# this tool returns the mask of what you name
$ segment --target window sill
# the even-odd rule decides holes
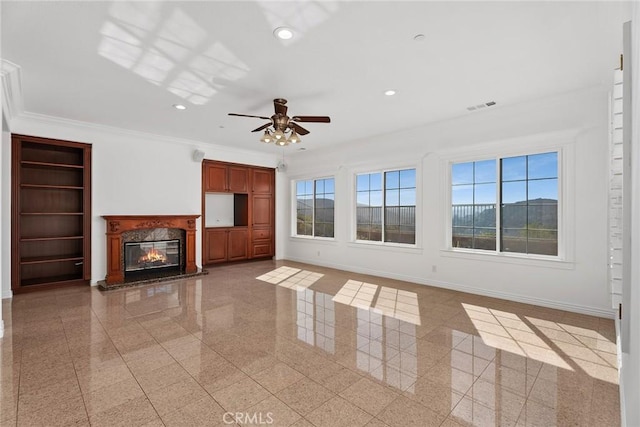
[[[389,251],[411,253],[422,253],[422,248],[416,245],[391,243],[377,242],[372,241],[356,240],[348,243],[348,247],[359,248]]]
[[[522,254],[508,253],[501,253],[489,251],[485,252],[472,250],[456,249],[440,249],[441,256],[447,257],[468,259],[501,263],[516,264],[527,266],[531,266],[571,270],[575,267],[573,262],[562,259],[558,257],[536,256]]]
[[[301,236],[295,235],[293,236],[289,236],[290,241],[300,241],[309,242],[327,244],[335,244],[337,243],[335,239],[335,238],[322,237],[308,236]]]

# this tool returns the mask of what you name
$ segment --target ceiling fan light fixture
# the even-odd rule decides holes
[[[261,136],[260,141],[264,143],[268,143],[273,142],[274,139],[271,134],[270,135],[268,128],[264,133],[262,137]]]
[[[292,144],[296,144],[301,142],[301,139],[294,129],[291,133],[291,134],[287,140],[287,142]]]
[[[330,123],[330,116],[292,115],[290,118],[287,114],[287,100],[283,98],[277,98],[273,100],[275,114],[270,117],[235,113],[227,113],[231,116],[258,118],[270,121],[250,131],[254,132],[264,131],[264,134],[258,140],[264,143],[273,143],[279,146],[287,146],[291,144],[298,144],[302,142],[300,135],[306,135],[310,132],[297,122],[326,123]]]

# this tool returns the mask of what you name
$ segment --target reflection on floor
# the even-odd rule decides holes
[[[307,426],[397,426],[578,425],[611,426],[620,425],[614,327],[610,320],[297,263],[267,261],[214,267],[207,276],[103,293],[94,288],[74,288],[20,295],[2,302],[6,336],[0,341],[0,425],[188,425],[263,424]]]
[[[308,344],[316,346],[331,354],[335,354],[335,319],[334,304],[330,295],[305,289],[297,289],[297,313],[298,339]]]

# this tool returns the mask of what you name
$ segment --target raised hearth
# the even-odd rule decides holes
[[[106,221],[107,249],[107,272],[104,283],[100,283],[102,288],[121,287],[126,284],[162,280],[183,275],[192,275],[199,272],[196,263],[195,245],[196,221],[199,215],[128,215],[124,216],[102,216]],[[145,262],[140,262],[138,266],[133,268],[131,258],[132,248],[141,253],[135,256],[143,256],[145,251],[150,253],[145,255],[152,260]],[[170,259],[170,268],[164,268]]]

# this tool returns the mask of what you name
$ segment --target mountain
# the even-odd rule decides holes
[[[317,198],[315,205],[316,211],[315,213],[316,217],[316,221],[321,222],[332,222],[334,218],[334,205],[335,203],[333,199]],[[309,199],[297,199],[297,207],[298,211],[303,210],[307,210],[309,215],[311,215],[313,208],[313,200]]]
[[[527,201],[521,201],[505,205],[502,209],[501,213],[503,226],[510,228],[526,228],[527,225],[542,229],[557,229],[557,199],[541,199],[530,200],[527,213]],[[494,227],[496,218],[495,205],[476,205],[475,224],[473,220],[473,212],[469,205],[453,205],[453,223],[457,226]]]

